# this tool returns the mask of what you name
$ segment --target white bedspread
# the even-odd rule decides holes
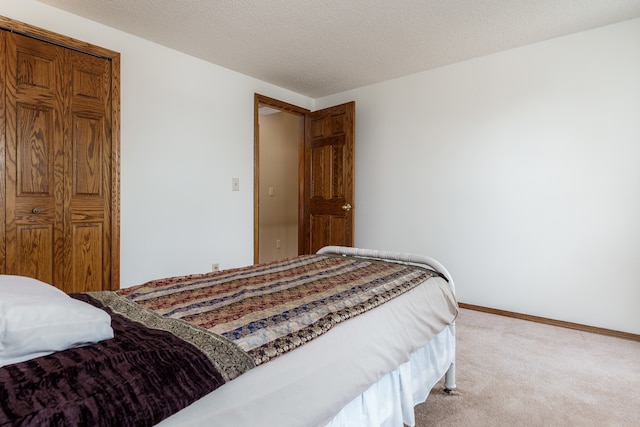
[[[297,349],[249,371],[160,423],[161,427],[180,426],[219,425],[239,427],[269,426],[288,427],[326,426],[339,411],[379,380],[409,360],[412,353],[426,345],[455,319],[457,312],[455,297],[447,282],[440,278],[431,278],[428,282],[378,307],[337,326],[327,333]],[[445,352],[452,358],[451,345],[447,343]],[[424,394],[424,390],[416,392]]]

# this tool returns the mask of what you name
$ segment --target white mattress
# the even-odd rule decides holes
[[[431,378],[419,379],[429,383],[426,393],[444,373],[454,357],[455,341],[447,327],[455,318],[457,311],[454,294],[447,282],[440,278],[431,278],[428,282],[376,308],[338,325],[323,335],[297,349],[253,369],[158,424],[163,427],[177,426],[221,425],[238,427],[247,426],[276,426],[280,427],[323,426],[334,420],[333,426],[352,425],[333,418],[347,405],[388,374],[394,371],[407,373],[407,367],[399,369],[419,349],[424,347],[441,332],[440,339],[432,349],[439,353],[439,361]],[[425,394],[424,398],[413,399],[417,403],[427,397],[424,390],[417,390],[418,395]]]

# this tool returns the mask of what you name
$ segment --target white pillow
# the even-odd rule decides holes
[[[21,276],[0,275],[0,366],[21,362],[62,350],[91,344],[114,337],[111,325],[111,317],[104,311],[89,304],[72,298],[57,288],[35,279]]]

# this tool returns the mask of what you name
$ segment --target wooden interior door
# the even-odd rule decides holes
[[[354,170],[354,151],[355,101],[310,113],[306,116],[305,160],[304,186],[305,190],[301,240],[299,247],[304,249],[300,253],[314,253],[323,246],[332,245],[353,246]]]
[[[112,255],[117,249],[117,238],[113,237],[114,199],[114,148],[112,131],[112,65],[109,60],[2,30],[4,67],[4,99],[3,122],[6,142],[4,188],[6,193],[4,231],[5,273],[30,276],[51,284],[67,292],[91,291],[117,288],[119,281],[113,275]]]

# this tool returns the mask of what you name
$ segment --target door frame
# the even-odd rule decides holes
[[[259,264],[259,208],[260,202],[259,191],[260,161],[259,150],[260,146],[259,117],[259,106],[268,106],[303,118],[302,123],[302,134],[306,136],[306,121],[304,119],[311,111],[304,108],[256,93],[254,93],[254,205],[254,264]],[[300,225],[301,226],[305,214],[304,209],[305,192],[304,177],[304,165],[305,157],[304,137],[298,142],[298,250],[298,254],[303,248],[304,240]]]
[[[111,188],[111,261],[110,271],[111,275],[111,290],[117,290],[120,286],[120,53],[50,31],[8,18],[0,16],[0,29],[9,31],[81,52],[107,59],[111,64],[111,92],[112,97],[111,104],[111,144],[112,154],[111,175],[112,179]],[[4,229],[5,217],[5,189],[0,185],[0,194],[2,200],[0,204],[0,258],[5,259],[5,233]],[[4,164],[6,154],[4,148],[6,143],[4,129],[0,129],[0,162]],[[0,115],[5,112],[0,108]],[[4,182],[3,178],[0,183]]]

